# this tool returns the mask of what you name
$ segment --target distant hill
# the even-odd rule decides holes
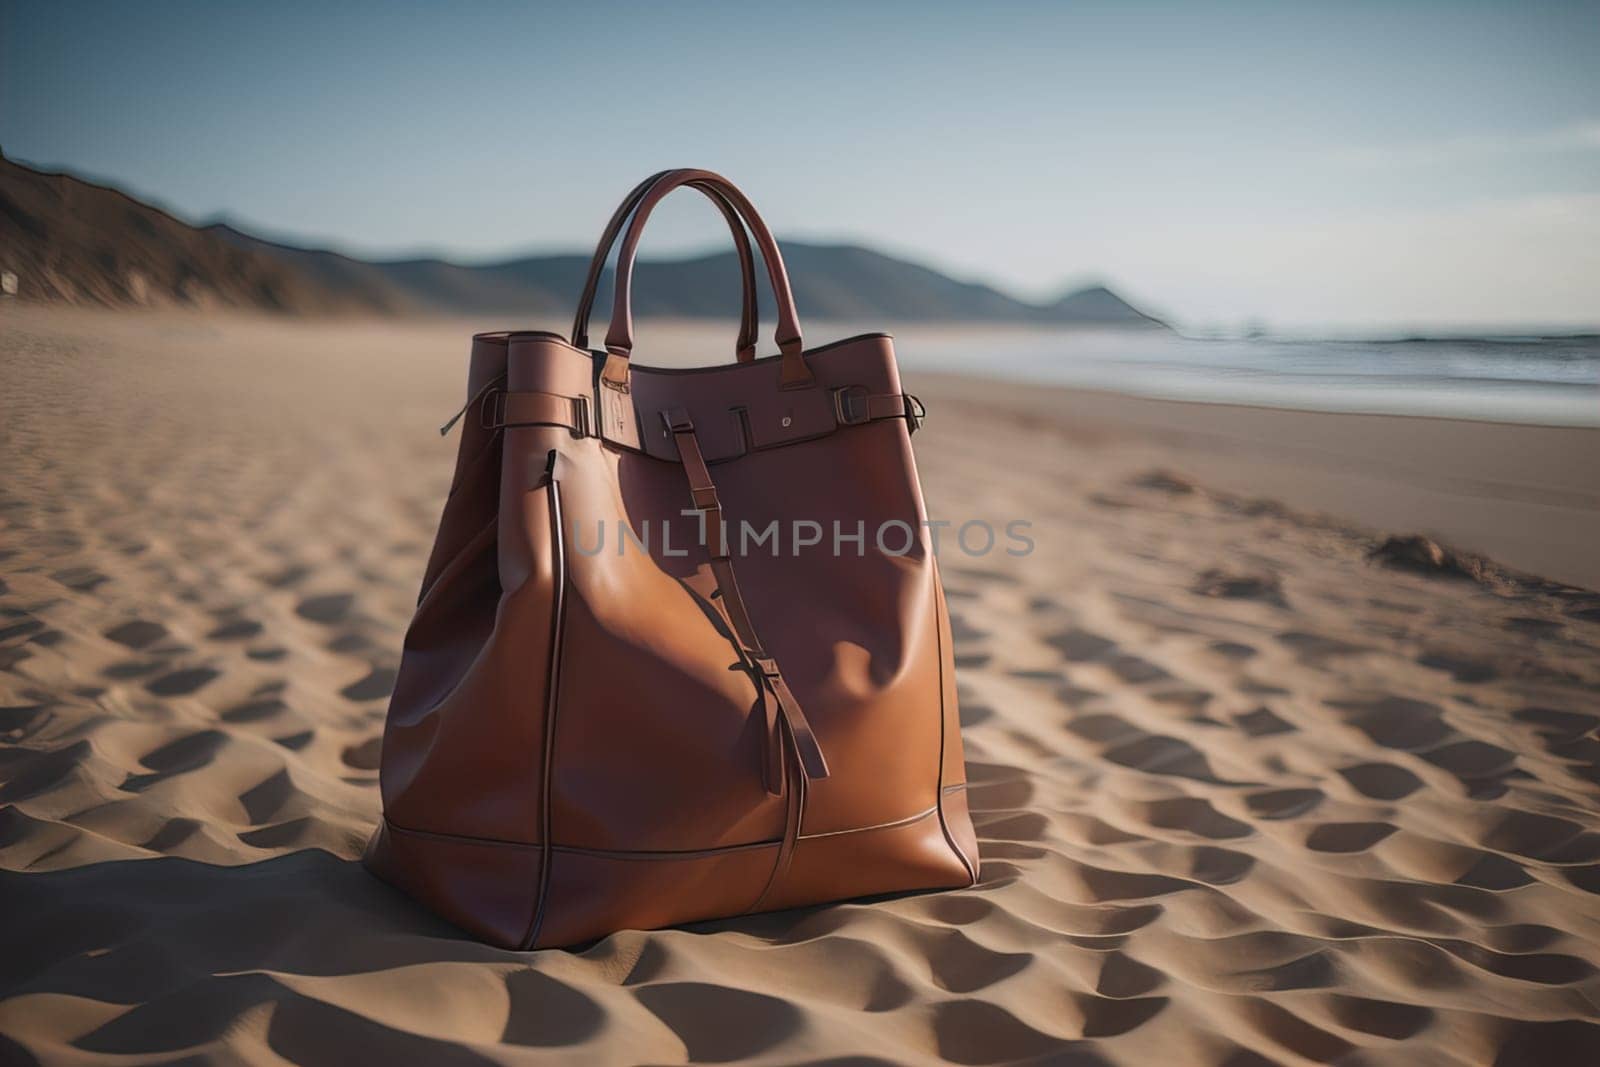
[[[0,269],[17,275],[18,298],[61,303],[116,306],[154,304],[235,307],[322,314],[373,308],[367,297],[324,288],[278,257],[223,240],[119,192],[63,175],[42,173],[0,158]]]
[[[434,259],[367,261],[327,250],[296,247],[255,237],[223,222],[194,227],[118,191],[67,175],[44,173],[0,157],[0,269],[17,274],[21,300],[120,307],[176,305],[243,308],[295,314],[570,314],[589,260],[586,254],[543,255],[470,266]],[[805,317],[821,319],[884,323],[950,321],[1132,327],[1164,327],[1104,287],[1082,289],[1044,306],[1026,303],[982,284],[961,282],[926,267],[857,246],[781,242],[797,303]],[[699,317],[737,314],[737,259],[730,251],[680,260],[640,262],[636,273],[635,312],[640,315]],[[771,294],[761,277],[763,313],[770,322]],[[596,316],[603,320],[609,297],[609,272]]]

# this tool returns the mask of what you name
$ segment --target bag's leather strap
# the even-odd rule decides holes
[[[800,780],[827,777],[827,761],[795,696],[773,657],[762,646],[734,573],[722,516],[722,505],[694,431],[694,422],[683,408],[671,408],[661,414],[677,447],[690,488],[690,500],[706,522],[706,544],[713,576],[717,579],[717,598],[761,697],[766,716],[766,742],[761,775],[767,792],[775,797],[784,791],[790,765],[794,765],[794,790],[801,790]],[[798,815],[786,833],[778,855],[786,860],[798,839]]]
[[[544,425],[565,427],[578,436],[589,436],[594,432],[588,415],[589,398],[568,396],[540,391],[515,391],[494,390],[486,393],[482,399],[481,419],[483,427],[491,430],[509,427]]]
[[[626,394],[629,388],[629,360],[633,343],[631,293],[634,258],[645,223],[659,201],[681,185],[713,188],[738,212],[760,248],[776,303],[777,321],[775,339],[782,355],[778,387],[792,389],[811,387],[815,381],[804,358],[803,342],[788,277],[776,240],[749,200],[726,179],[710,171],[684,168],[656,178],[637,205],[619,248],[614,287],[613,308],[605,340],[608,356],[601,374],[601,385]]]
[[[692,420],[685,409],[675,408],[662,413],[668,431],[673,435],[688,480],[692,505],[703,517],[711,568],[717,587],[717,596],[743,660],[757,688],[765,717],[765,746],[761,773],[769,795],[787,795],[785,827],[774,867],[755,907],[759,906],[788,865],[802,830],[806,782],[829,777],[828,767],[815,734],[775,660],[761,645],[737,582],[729,552],[719,497],[696,437]]]
[[[724,196],[712,186],[704,183],[690,182],[691,186],[703,192],[721,212],[728,224],[733,237],[742,277],[742,304],[740,329],[736,345],[736,357],[739,362],[753,362],[759,330],[757,294],[754,257],[748,235],[738,213]],[[587,349],[589,320],[606,260],[623,226],[655,182],[673,172],[661,171],[642,182],[631,191],[609,221],[597,245],[577,307],[572,333],[572,344],[581,349]]]
[[[509,392],[499,388],[497,382],[492,382],[471,399],[442,429],[443,434],[476,401],[481,402],[481,426],[489,430],[521,426],[544,425],[565,427],[579,437],[595,435],[596,429],[589,414],[590,398],[535,391]],[[840,427],[890,419],[905,419],[911,432],[919,428],[926,411],[920,401],[911,394],[867,394],[865,388],[857,386],[835,391],[835,416]],[[719,525],[715,529],[711,536],[721,536]]]
[[[910,433],[915,433],[926,415],[926,409],[920,400],[912,394],[869,394],[864,386],[853,386],[834,390],[835,419],[841,426],[862,424],[883,419],[905,418]]]

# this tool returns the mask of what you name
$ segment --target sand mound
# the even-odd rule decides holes
[[[1416,573],[1463,579],[1487,585],[1494,585],[1504,582],[1503,573],[1489,561],[1475,555],[1454,550],[1421,535],[1388,536],[1369,553],[1369,558],[1386,566]]]

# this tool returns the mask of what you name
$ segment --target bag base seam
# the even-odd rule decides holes
[[[702,858],[721,854],[778,847],[782,841],[775,839],[698,849],[670,850],[621,850],[557,844],[551,844],[551,851],[569,854],[633,860],[660,860],[667,861]],[[543,849],[542,841],[517,841],[404,827],[385,815],[383,821],[386,828],[394,833],[479,846],[519,849]],[[867,826],[800,835],[801,841],[816,840],[900,828],[916,824],[936,815],[939,809],[934,806],[907,817]],[[967,788],[966,782],[943,788],[944,793]]]

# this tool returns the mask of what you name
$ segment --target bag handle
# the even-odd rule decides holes
[[[779,387],[784,389],[805,388],[815,383],[803,355],[803,342],[789,281],[776,240],[749,200],[728,180],[710,171],[686,168],[657,177],[638,203],[619,250],[614,289],[613,310],[606,337],[607,358],[601,376],[601,385],[626,393],[629,387],[629,360],[633,343],[631,294],[634,259],[643,228],[655,206],[674,189],[684,185],[713,188],[739,213],[761,250],[777,306],[776,342],[782,354]]]
[[[740,330],[736,344],[736,359],[740,362],[753,362],[759,328],[755,267],[752,249],[742,220],[723,196],[710,186],[696,185],[716,206],[729,224],[740,265],[743,289]],[[621,229],[652,184],[673,171],[661,171],[642,182],[631,191],[609,221],[597,245],[578,304],[572,332],[572,345],[581,349],[588,349],[588,327],[593,305],[606,261]]]

